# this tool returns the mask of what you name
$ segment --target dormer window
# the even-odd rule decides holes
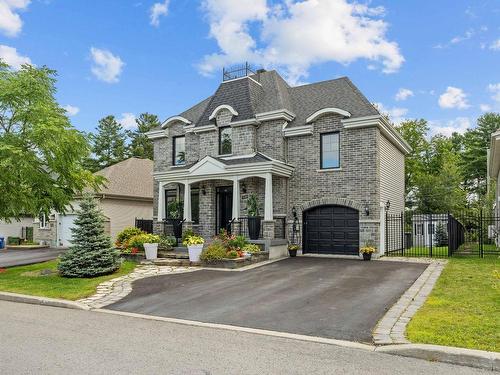
[[[219,155],[225,155],[232,154],[232,128],[229,126],[225,127],[223,127],[219,128]]]
[[[173,138],[173,165],[177,166],[180,165],[184,165],[186,162],[185,136],[178,136]]]

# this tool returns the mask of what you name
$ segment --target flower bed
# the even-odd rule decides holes
[[[242,257],[231,259],[225,258],[217,260],[207,261],[202,261],[202,266],[212,268],[219,268],[234,269],[244,267],[253,264],[261,262],[269,259],[269,251],[263,251],[258,254],[253,254],[249,257]]]

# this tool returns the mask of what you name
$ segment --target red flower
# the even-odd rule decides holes
[[[0,273],[6,272],[7,270],[8,269],[2,268],[0,268]]]
[[[133,247],[131,250],[131,254],[137,254],[139,251],[140,250],[136,247]]]

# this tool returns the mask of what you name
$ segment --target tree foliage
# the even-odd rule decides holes
[[[75,226],[72,230],[72,245],[69,250],[62,255],[59,263],[58,268],[62,275],[66,277],[95,277],[113,272],[119,268],[120,264],[119,252],[113,248],[110,237],[105,233],[104,226],[104,217],[98,206],[96,201],[91,194],[86,194],[81,202],[77,217],[74,222]]]
[[[136,120],[137,126],[137,130],[128,130],[127,134],[130,140],[128,151],[129,156],[134,157],[153,160],[153,145],[150,139],[147,138],[146,133],[155,128],[160,126],[161,123],[157,115],[147,113],[143,113]]]
[[[41,211],[47,213],[53,210],[64,212],[75,195],[81,193],[85,187],[90,186],[96,188],[101,180],[83,167],[83,161],[89,152],[89,146],[84,135],[72,126],[64,111],[55,100],[56,72],[45,67],[37,68],[30,65],[23,65],[20,70],[14,71],[0,61],[0,220],[10,220],[25,215],[38,216]]]

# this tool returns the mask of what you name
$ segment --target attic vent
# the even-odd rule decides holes
[[[241,65],[236,65],[231,67],[227,69],[223,67],[223,82],[228,81],[253,75],[257,75],[255,71],[247,61],[245,64]]]

